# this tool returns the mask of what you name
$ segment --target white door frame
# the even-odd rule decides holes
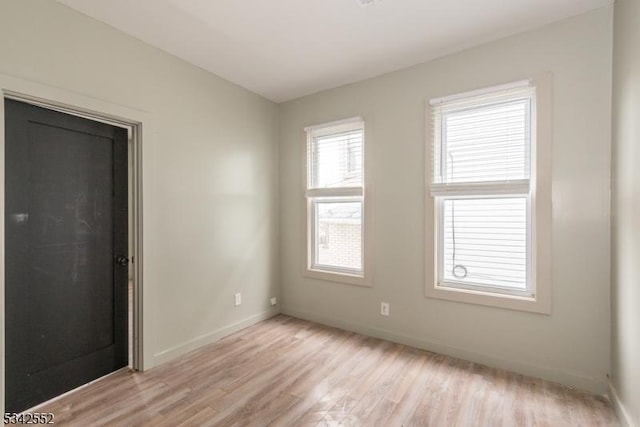
[[[130,222],[133,228],[130,232],[132,261],[131,265],[134,290],[133,295],[133,353],[132,368],[138,370],[145,370],[152,366],[152,354],[144,338],[150,324],[147,320],[150,315],[147,300],[148,294],[143,299],[143,272],[145,263],[143,253],[143,132],[146,145],[154,134],[151,116],[145,112],[72,92],[9,76],[0,74],[0,187],[2,194],[0,198],[0,361],[0,412],[4,414],[5,388],[5,304],[4,262],[5,256],[4,203],[5,185],[5,127],[4,99],[12,99],[95,120],[131,129],[129,168],[131,172],[129,178],[131,194],[129,198]]]

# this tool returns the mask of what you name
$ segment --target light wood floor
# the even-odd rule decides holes
[[[38,412],[54,412],[57,425],[97,426],[180,425],[207,426],[331,426],[336,425],[371,426],[613,426],[618,424],[608,401],[604,398],[573,390],[560,385],[380,340],[280,315],[144,373],[118,372],[58,400],[39,407]]]

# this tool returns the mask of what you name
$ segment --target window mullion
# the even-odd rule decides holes
[[[311,198],[325,198],[348,197],[362,197],[364,193],[362,187],[344,187],[340,188],[317,188],[307,189],[304,196]]]
[[[511,195],[527,195],[530,191],[530,179],[497,182],[467,182],[446,184],[435,183],[431,185],[431,195],[435,197],[449,197],[480,196],[484,195],[488,196]]]

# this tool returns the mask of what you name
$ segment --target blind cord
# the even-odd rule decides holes
[[[452,272],[453,276],[459,279],[466,278],[467,274],[467,268],[460,264],[456,264],[456,242],[455,219],[455,200],[451,200],[451,209],[452,231],[452,251],[453,265]],[[452,176],[453,174],[453,165],[454,161],[453,156],[450,152],[448,153],[450,160],[450,170]]]

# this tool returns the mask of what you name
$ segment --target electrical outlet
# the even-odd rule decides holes
[[[242,298],[241,293],[237,293],[236,292],[235,297],[234,305],[237,306],[241,305],[242,301]]]
[[[274,306],[277,304],[277,299],[276,297],[272,297],[270,301],[271,301],[271,305]]]
[[[384,316],[389,316],[389,312],[390,308],[389,303],[385,302],[381,302],[380,314]]]

